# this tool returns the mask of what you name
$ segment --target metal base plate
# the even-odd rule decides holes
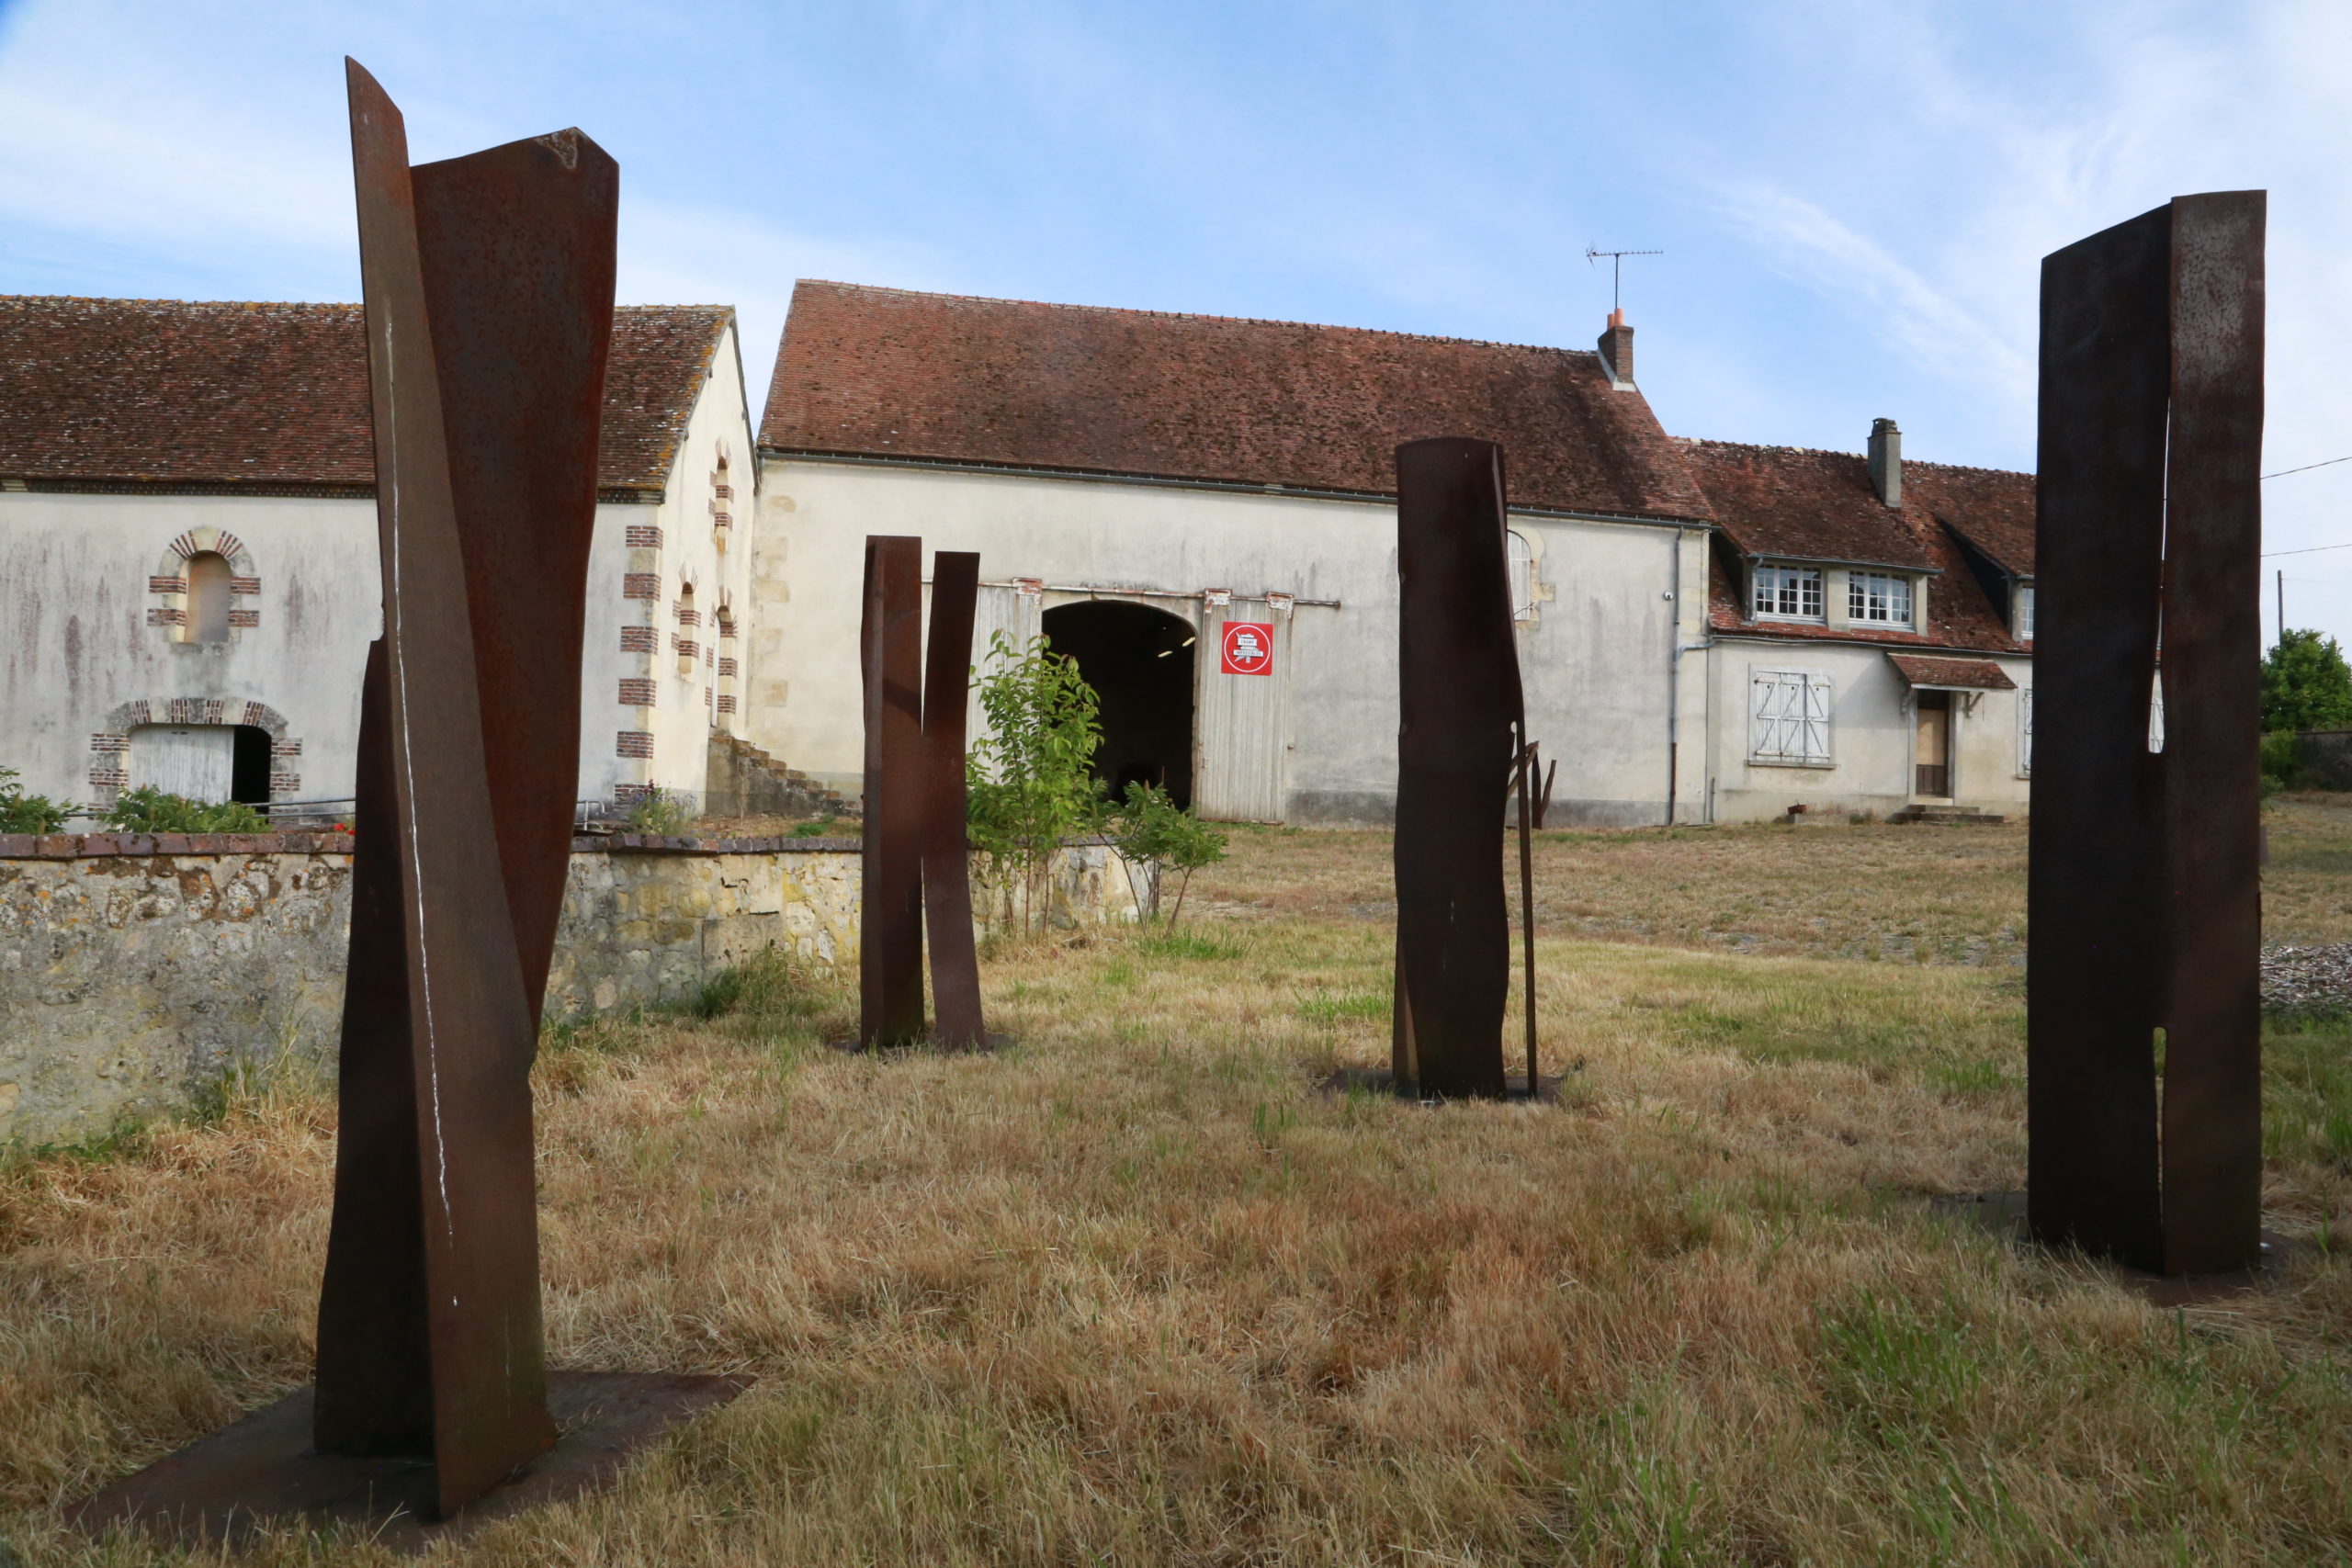
[[[312,1391],[307,1387],[93,1495],[72,1510],[72,1524],[95,1536],[122,1525],[184,1541],[246,1542],[266,1532],[344,1530],[409,1554],[495,1521],[610,1483],[636,1452],[681,1421],[735,1398],[751,1382],[738,1377],[616,1372],[554,1372],[549,1377],[548,1405],[561,1436],[556,1446],[478,1502],[447,1519],[433,1518],[434,1471],[429,1460],[321,1454],[311,1450]]]

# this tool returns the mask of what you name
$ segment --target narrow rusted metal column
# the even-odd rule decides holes
[[[866,547],[862,660],[865,721],[861,915],[861,1048],[874,1049],[918,1043],[925,1032],[922,961],[925,778],[922,759],[921,540],[910,536],[869,536]]]
[[[2154,1269],[2201,1271],[2247,1266],[2259,1256],[2257,762],[2257,592],[2262,195],[2233,193],[2182,198],[2052,254],[2043,266],[2037,565],[2036,730],[2030,865],[2029,1221],[2036,1235]],[[2162,648],[2165,746],[2152,751],[2150,706]],[[2166,1032],[2161,1145],[2154,1032]]]
[[[922,890],[935,1021],[933,1043],[950,1049],[977,1049],[986,1043],[970,891],[967,792],[967,719],[979,561],[977,552],[934,552],[922,711],[926,820]]]
[[[354,1001],[405,1002],[398,1026],[346,1010],[345,1100],[367,1133],[339,1155],[338,1205],[321,1311],[317,1442],[322,1450],[426,1453],[434,1461],[438,1508],[452,1513],[553,1445],[541,1346],[529,1074],[535,1034],[493,819],[465,561],[415,204],[401,114],[356,62],[347,70],[374,422],[385,629],[366,707],[377,727],[362,742],[363,793],[380,812],[365,829],[352,938]],[[413,1376],[420,1306],[430,1394],[388,1385],[392,1376]],[[390,1086],[406,1068],[409,1103],[394,1087],[386,1106],[355,1105],[355,1086]],[[406,1229],[406,1205],[367,1190],[416,1181],[416,1229]]]
[[[1509,595],[1502,448],[1491,442],[1449,437],[1411,442],[1397,448],[1400,598],[1400,731],[1395,863],[1398,933],[1393,1076],[1399,1089],[1429,1096],[1503,1096],[1506,1088],[1501,1035],[1509,979],[1509,926],[1502,870],[1503,806],[1525,722]]]
[[[2260,1258],[2261,1139],[2259,1000],[2259,467],[2263,418],[2266,196],[2259,191],[2180,197],[2172,204],[2171,387],[2161,662],[2166,713],[2164,807],[2167,988],[2161,1139],[2165,1271],[2177,1274],[2234,1270]]]

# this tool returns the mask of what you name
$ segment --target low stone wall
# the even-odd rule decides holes
[[[347,931],[352,839],[343,834],[0,836],[0,1141],[56,1142],[95,1135],[126,1119],[182,1109],[232,1070],[290,1059],[331,1063],[339,1021]],[[624,835],[575,840],[546,1012],[556,1019],[689,1001],[721,970],[772,944],[827,964],[854,963],[861,859],[856,840],[703,840]],[[1093,923],[1132,921],[1136,908],[1123,863],[1107,845],[1070,844],[1056,867],[1056,919]],[[978,889],[975,901],[1003,917],[1003,904]]]

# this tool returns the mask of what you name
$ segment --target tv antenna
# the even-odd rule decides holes
[[[1602,256],[1612,259],[1612,314],[1622,309],[1622,263],[1625,256],[1660,255],[1666,254],[1663,250],[1603,250],[1589,245],[1585,254],[1589,265]]]

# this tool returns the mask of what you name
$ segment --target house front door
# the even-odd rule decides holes
[[[1914,794],[1922,798],[1947,799],[1952,796],[1951,759],[1951,693],[1943,691],[1920,691],[1917,693]]]

